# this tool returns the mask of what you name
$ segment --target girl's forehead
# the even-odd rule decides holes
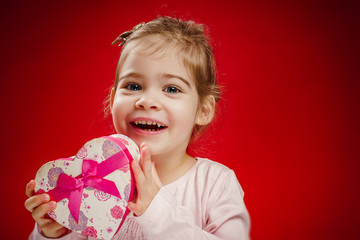
[[[138,39],[130,43],[129,46],[126,46],[128,51],[137,54],[147,55],[157,57],[162,57],[166,55],[175,53],[177,54],[181,52],[180,47],[176,45],[177,44],[173,41],[168,41],[158,36],[152,36],[154,37],[147,36],[149,37],[144,37],[140,39]]]
[[[185,63],[185,55],[183,51],[181,51],[180,47],[174,43],[170,43],[164,44],[162,42],[156,41],[153,39],[142,39],[129,43],[123,51],[121,55],[122,65],[127,60],[130,55],[135,56],[143,56],[150,57],[154,59],[159,59],[166,58],[171,60],[169,61],[174,61],[181,65],[189,71],[189,67]]]

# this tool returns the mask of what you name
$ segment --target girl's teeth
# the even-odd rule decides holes
[[[136,121],[133,122],[137,125],[140,124],[146,125],[144,124],[151,125],[157,125],[159,127],[163,126],[159,123],[157,123],[153,121],[136,120]]]
[[[142,125],[157,126],[158,129],[160,129],[164,127],[165,126],[161,124],[153,121],[137,120],[133,122],[135,123],[133,124],[138,125]],[[145,130],[152,131],[157,131],[156,129],[150,128]]]

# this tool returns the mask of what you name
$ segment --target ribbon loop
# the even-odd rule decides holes
[[[82,172],[83,178],[87,178],[93,176],[97,176],[98,162],[97,162],[93,160],[85,160],[84,158],[82,168]]]

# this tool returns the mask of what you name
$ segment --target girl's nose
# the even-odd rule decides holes
[[[160,105],[159,101],[156,98],[156,96],[152,96],[146,95],[147,96],[142,96],[141,98],[137,100],[135,104],[136,108],[143,109],[147,110],[152,109],[156,110],[161,108]]]

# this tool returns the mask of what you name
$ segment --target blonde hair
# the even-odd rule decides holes
[[[123,45],[119,61],[117,66],[114,87],[115,91],[117,88],[121,68],[130,50],[138,44],[142,40],[149,39],[149,37],[155,37],[156,41],[145,41],[140,43],[148,43],[151,50],[151,54],[162,51],[167,47],[174,46],[179,50],[183,59],[184,66],[188,67],[195,81],[197,92],[199,96],[199,107],[209,95],[213,96],[217,103],[220,97],[220,90],[216,78],[216,69],[214,56],[212,47],[204,25],[196,23],[192,21],[184,21],[170,17],[160,17],[140,26],[136,26],[133,31],[128,32],[121,45]],[[208,126],[195,126],[193,132],[194,137],[197,133],[201,132]]]

